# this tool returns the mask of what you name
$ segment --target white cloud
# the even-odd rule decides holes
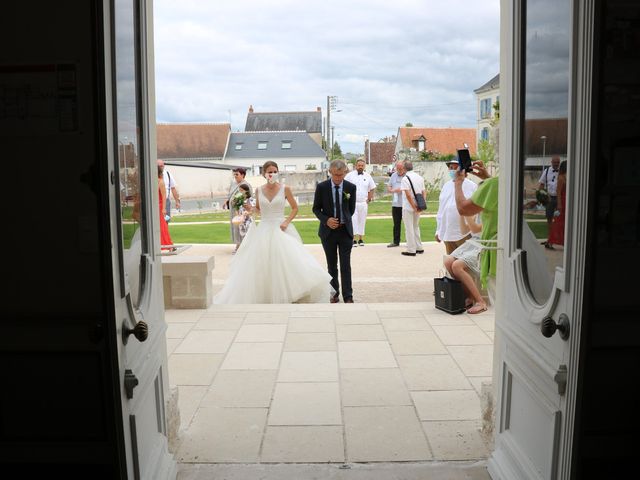
[[[339,112],[332,113],[335,136],[344,151],[363,151],[363,135],[368,134],[373,140],[396,133],[398,127],[410,121],[415,125],[475,127],[476,111],[473,90],[494,76],[499,69],[499,0],[449,0],[445,1],[425,0],[354,0],[313,3],[288,0],[182,1],[156,0],[154,4],[157,113],[160,121],[231,121],[233,130],[243,130],[249,104],[259,111],[313,110],[320,105],[325,112],[327,95],[337,95]]]

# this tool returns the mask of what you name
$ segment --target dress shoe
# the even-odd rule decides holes
[[[353,242],[353,247],[357,247],[358,245],[357,241],[355,239]]]
[[[345,299],[344,302],[345,303],[354,303],[353,299],[351,298],[347,298],[349,299]]]
[[[363,240],[359,240],[358,243],[359,246],[364,246],[364,244]]]
[[[339,301],[339,295],[337,294],[330,297],[330,303],[338,303]]]
[[[405,251],[401,252],[402,255],[409,256],[416,256],[416,253],[409,252]]]
[[[424,252],[424,250],[416,250],[416,253],[419,254],[423,254]]]
[[[397,247],[400,245],[396,243],[391,243],[387,245],[387,248]]]

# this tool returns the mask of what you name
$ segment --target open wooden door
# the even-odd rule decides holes
[[[503,249],[499,283],[501,287],[496,323],[494,378],[497,385],[495,450],[489,461],[489,470],[494,480],[535,479],[566,479],[570,478],[583,297],[590,169],[582,161],[589,158],[590,139],[593,2],[576,2],[569,0],[528,0],[521,2],[501,1],[501,152],[500,243]],[[551,223],[547,221],[546,211],[535,204],[538,184],[544,175],[548,175],[548,193],[556,195],[557,207],[550,209]],[[555,155],[560,159],[559,171],[549,168]],[[555,243],[546,248],[543,242],[550,238]],[[567,189],[562,192],[563,175]]]
[[[112,225],[114,284],[119,373],[122,380],[121,398],[128,478],[154,480],[176,478],[176,465],[168,450],[165,400],[168,390],[168,380],[163,297],[159,239],[159,202],[155,150],[155,123],[152,10],[152,2],[144,0],[114,0],[104,18],[111,18],[111,75],[113,116],[109,157],[115,160],[111,168],[111,193],[110,216]]]

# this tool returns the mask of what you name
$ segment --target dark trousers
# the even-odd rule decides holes
[[[402,213],[402,207],[398,207],[392,206],[393,228],[393,244],[400,244],[401,233]]]
[[[353,238],[348,233],[345,227],[341,227],[331,231],[326,238],[321,239],[327,262],[328,272],[332,278],[331,284],[337,295],[340,291],[340,283],[342,284],[342,291],[343,301],[352,298],[352,284],[350,259],[353,242]],[[340,281],[338,279],[338,256],[339,254],[340,277]]]

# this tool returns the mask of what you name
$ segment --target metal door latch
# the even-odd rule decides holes
[[[133,399],[133,391],[135,387],[139,384],[139,380],[137,378],[130,369],[126,369],[124,377],[124,386],[127,398],[128,399]]]
[[[554,380],[557,384],[558,392],[559,395],[564,395],[566,390],[567,376],[567,369],[566,365],[560,365],[555,375],[554,376]]]

